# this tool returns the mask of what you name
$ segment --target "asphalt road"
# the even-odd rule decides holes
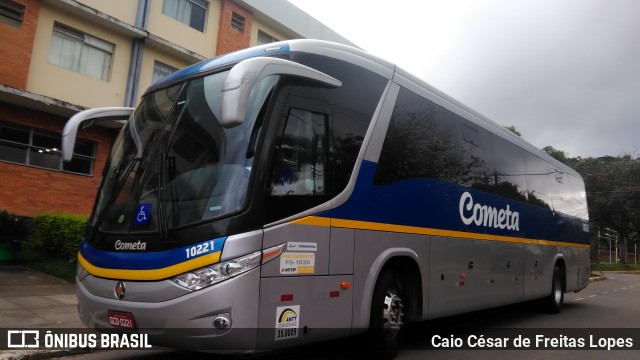
[[[624,274],[608,273],[608,280],[593,282],[580,293],[565,294],[565,305],[561,314],[553,315],[540,312],[535,303],[520,304],[414,324],[406,333],[404,345],[397,359],[539,359],[640,359],[640,335],[640,274]],[[370,356],[364,350],[368,344],[358,338],[350,338],[283,351],[250,357],[263,360],[324,359],[366,359]],[[107,351],[70,357],[64,359],[134,359],[139,360],[184,358],[195,359],[235,359],[230,357],[173,350],[147,350]],[[480,348],[478,339],[500,339],[506,336],[508,344],[512,345],[515,337],[532,341],[527,348],[521,344],[521,350],[505,350],[497,343],[498,350]],[[475,347],[462,350],[442,347],[447,339],[457,339],[465,345],[471,344]],[[621,342],[623,348],[632,343],[635,350],[606,350],[610,338]],[[554,346],[554,342],[571,346],[574,341],[577,349],[561,350]],[[589,348],[593,345],[603,345],[606,349]],[[583,339],[585,346],[580,346],[579,339]],[[434,338],[435,334],[446,340]],[[434,342],[441,346],[434,348]]]

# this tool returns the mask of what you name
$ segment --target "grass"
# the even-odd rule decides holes
[[[633,271],[640,270],[640,265],[631,264],[609,263],[601,263],[597,264],[592,264],[591,271]]]

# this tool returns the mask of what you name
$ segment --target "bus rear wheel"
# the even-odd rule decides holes
[[[369,337],[372,353],[375,358],[382,359],[391,359],[397,355],[403,326],[404,310],[402,284],[395,270],[385,270],[377,280],[373,295],[370,322]]]
[[[562,282],[563,276],[561,268],[557,265],[555,265],[553,273],[551,293],[544,299],[544,306],[546,311],[550,313],[555,314],[560,313],[563,306],[564,298],[564,290]]]

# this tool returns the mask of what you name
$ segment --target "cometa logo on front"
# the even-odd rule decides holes
[[[459,207],[459,212],[462,222],[466,225],[470,225],[473,223],[478,226],[490,227],[498,229],[503,229],[519,231],[519,213],[511,210],[508,204],[504,210],[474,202],[472,195],[468,192],[464,192],[460,198]]]
[[[127,250],[142,251],[146,250],[146,247],[147,243],[139,240],[136,242],[131,243],[127,242],[122,242],[121,240],[117,240],[115,243],[115,250]]]

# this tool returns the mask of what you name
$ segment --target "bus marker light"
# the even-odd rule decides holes
[[[340,295],[340,291],[330,291],[329,295],[331,299],[332,298],[339,297]]]
[[[293,301],[293,294],[284,294],[282,295],[281,296],[280,301]]]
[[[341,281],[341,289],[350,289],[351,285],[351,283],[347,281],[343,281],[342,283]]]
[[[276,258],[282,254],[286,245],[286,243],[284,243],[279,245],[263,250],[262,259],[262,264],[264,264]]]
[[[460,276],[461,279],[465,279],[466,277],[466,273],[461,273]]]

